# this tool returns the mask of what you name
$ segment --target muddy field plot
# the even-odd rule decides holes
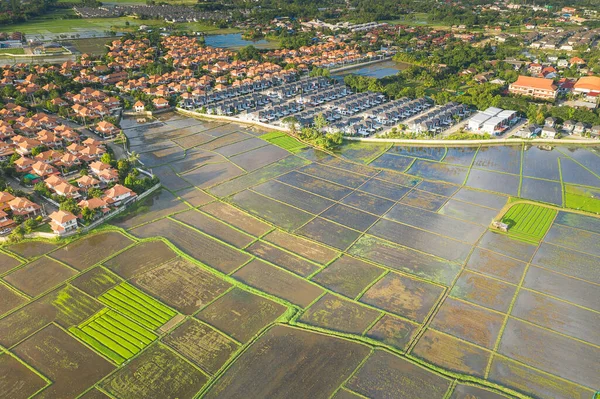
[[[582,253],[565,248],[546,243],[542,243],[531,263],[541,267],[570,276],[586,280],[595,283],[600,283],[600,274],[597,267],[600,258],[598,257]]]
[[[242,153],[262,147],[266,146],[269,144],[264,140],[257,138],[250,138],[250,139],[224,146],[214,151],[226,157],[231,157],[236,155]]]
[[[198,168],[205,165],[210,164],[223,163],[227,162],[226,158],[218,154],[200,149],[187,150],[184,158],[173,162],[167,165],[177,173],[181,174]]]
[[[411,165],[415,158],[408,157],[385,153],[374,160],[370,165],[375,168],[383,168],[388,169],[399,172],[403,172]]]
[[[132,399],[161,398],[191,398],[200,390],[207,381],[207,376],[171,350],[157,343],[153,345],[133,360],[103,381],[100,385],[103,390],[116,397]]]
[[[453,197],[453,199],[477,205],[488,208],[500,210],[507,202],[507,197],[499,194],[481,191],[474,190],[467,187],[462,187]]]
[[[9,288],[6,284],[0,283],[0,298],[2,298],[2,301],[0,301],[0,316],[21,305],[27,302],[28,300],[26,297]]]
[[[478,147],[446,147],[446,154],[442,160],[445,163],[453,164],[458,165],[470,167],[472,163],[475,155],[478,150]]]
[[[359,294],[381,275],[385,270],[361,260],[347,256],[342,256],[313,277],[312,280],[329,289],[353,299]]]
[[[272,145],[262,147],[253,149],[230,157],[230,161],[247,171],[253,171],[277,161],[289,155],[289,152],[279,147]]]
[[[455,199],[450,199],[446,204],[439,209],[438,213],[445,215],[485,226],[488,226],[498,213],[497,209],[493,209],[484,207],[470,203],[463,202]]]
[[[484,146],[479,149],[472,167],[513,174],[519,174],[521,166],[521,158],[522,146]]]
[[[273,229],[271,226],[257,219],[234,207],[225,203],[217,201],[203,206],[201,210],[243,231],[256,237],[260,237]]]
[[[140,243],[126,250],[120,254],[102,263],[111,270],[126,280],[150,270],[178,256],[169,246],[162,241],[148,241]]]
[[[24,361],[52,380],[52,384],[37,397],[46,398],[58,398],[75,397],[110,373],[115,368],[109,362],[93,352],[59,328],[53,325],[49,325],[15,347],[12,351]]]
[[[170,166],[166,165],[157,168],[153,168],[153,172],[160,180],[162,186],[170,190],[175,191],[180,190],[184,188],[191,187],[191,184],[184,180],[180,177],[172,170]]]
[[[342,250],[347,249],[361,234],[360,232],[356,231],[322,218],[316,217],[296,231],[299,234],[335,248]]]
[[[274,326],[249,347],[209,390],[205,396],[207,398],[233,398],[238,397],[284,399],[308,398],[319,399],[328,399],[369,353],[369,347],[339,338],[283,326]]]
[[[344,385],[352,390],[370,398],[377,399],[399,398],[414,399],[442,398],[450,387],[451,381],[428,370],[382,350],[376,350],[362,366],[359,371]]]
[[[84,292],[94,297],[97,297],[122,282],[122,279],[110,271],[102,267],[98,266],[82,274],[70,282],[70,284]]]
[[[56,259],[72,266],[81,271],[120,251],[133,243],[133,241],[121,234],[116,232],[105,232],[86,237],[69,244],[51,253],[50,256]]]
[[[386,314],[378,321],[374,325],[366,334],[366,336],[402,351],[405,351],[419,329],[419,325],[415,323]]]
[[[223,135],[201,146],[201,148],[207,150],[211,151],[224,146],[252,138],[252,136],[241,132],[234,132],[229,134]],[[210,134],[210,130],[204,133],[206,134]]]
[[[592,232],[600,232],[600,219],[598,218],[563,211],[559,211],[557,216],[555,220],[555,224],[558,224]]]
[[[508,398],[507,396],[481,388],[462,384],[458,384],[454,389],[449,399],[471,399],[475,398],[480,399],[504,399]]]
[[[389,210],[394,204],[394,202],[383,198],[370,195],[359,191],[356,191],[345,198],[340,202],[366,212],[380,216]]]
[[[326,294],[310,307],[298,320],[303,323],[314,326],[350,334],[361,335],[381,314],[381,312],[336,296],[331,294]]]
[[[519,190],[520,178],[518,175],[514,175],[478,169],[471,169],[466,185],[472,188],[495,192],[515,196],[517,195]]]
[[[415,189],[413,189],[400,200],[400,203],[420,208],[431,211],[437,211],[440,207],[444,205],[448,199],[448,197],[441,196],[429,193],[428,192]]]
[[[493,251],[525,262],[529,262],[537,249],[536,245],[511,239],[506,235],[488,231],[482,237],[478,244],[479,247]]]
[[[357,188],[369,179],[368,177],[349,172],[319,164],[314,163],[298,169],[300,172],[335,183],[351,188]]]
[[[7,272],[20,265],[22,263],[17,259],[12,257],[2,252],[0,252],[0,275]]]
[[[494,277],[513,284],[518,284],[524,272],[526,265],[526,263],[499,254],[491,251],[479,248],[475,248],[472,253],[466,265],[466,268],[489,276]]]
[[[449,197],[456,193],[459,188],[459,186],[447,183],[430,181],[423,181],[417,186],[419,190],[426,191],[435,194]]]
[[[555,182],[523,177],[521,185],[520,197],[555,205],[560,207],[563,204],[562,193],[563,188],[560,182]]]
[[[388,199],[393,201],[397,201],[401,199],[404,195],[410,191],[409,187],[398,185],[374,178],[369,180],[361,186],[360,186],[359,190],[376,196]]]
[[[324,218],[335,222],[355,230],[363,232],[367,230],[372,224],[378,220],[378,217],[344,205],[337,204],[323,212],[320,216]]]
[[[244,173],[240,168],[229,162],[207,164],[181,175],[182,178],[199,188],[207,188],[241,175]]]
[[[239,248],[243,248],[255,240],[253,237],[238,231],[223,223],[218,220],[204,214],[196,210],[189,210],[173,216],[174,219],[192,227],[220,240]]]
[[[184,314],[191,314],[227,290],[231,285],[209,272],[183,258],[177,258],[166,263],[133,279],[132,283],[140,287],[160,300]]]
[[[600,241],[600,234],[594,233],[557,224],[552,227],[544,239],[545,242],[569,248],[573,250],[600,257],[600,249],[598,244]]]
[[[6,247],[9,251],[28,259],[34,258],[42,255],[51,251],[59,245],[44,241],[26,241]]]
[[[360,301],[409,319],[419,323],[423,322],[444,291],[445,290],[441,287],[394,273],[389,273],[371,287],[365,293],[360,299]]]
[[[6,275],[3,279],[10,284],[30,296],[35,297],[76,275],[76,271],[52,259],[46,257],[42,257]]]
[[[258,295],[234,287],[233,289],[209,305],[197,314],[196,317],[217,328],[237,340],[244,343],[249,341],[253,337],[263,328],[272,323],[284,313],[288,309],[283,305]]]
[[[265,240],[273,244],[320,264],[326,264],[337,256],[337,252],[333,250],[317,244],[303,238],[291,235],[280,230],[275,230],[264,237]]]
[[[293,187],[275,180],[272,180],[252,188],[252,190],[270,198],[280,201],[302,210],[313,214],[317,214],[332,206],[334,202],[327,199]]]
[[[315,264],[265,242],[257,241],[257,242],[248,247],[246,250],[254,255],[278,266],[282,267],[303,277],[309,276],[321,268]]]
[[[498,311],[503,312],[507,311],[514,296],[517,287],[500,281],[464,270],[450,293],[451,296]]]
[[[336,201],[341,199],[351,193],[352,189],[341,185],[330,182],[302,173],[295,171],[293,171],[277,178],[278,181],[285,183],[289,185],[321,196]]]
[[[162,340],[162,342],[170,346],[183,356],[201,368],[207,373],[211,375],[217,372],[240,346],[226,336],[201,322],[194,319],[188,319]]]
[[[4,397],[14,399],[24,399],[28,398],[47,385],[46,381],[14,357],[8,354],[0,354],[0,391]]]
[[[416,160],[406,173],[422,178],[441,181],[458,185],[462,185],[469,172],[469,169],[464,167],[429,161],[423,160]]]
[[[190,208],[184,203],[167,190],[162,189],[148,196],[138,203],[138,208],[132,213],[118,219],[111,224],[127,229],[158,219],[165,217],[173,213],[183,211]]]

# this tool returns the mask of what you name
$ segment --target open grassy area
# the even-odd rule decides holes
[[[593,213],[600,214],[600,190],[597,190],[569,185],[565,185],[565,206],[568,208],[586,211]]]
[[[0,49],[0,54],[13,54],[15,55],[24,54],[24,49],[22,48],[4,48]]]
[[[555,210],[548,208],[531,204],[520,203],[511,207],[502,218],[502,222],[508,224],[508,235],[516,239],[527,242],[538,243],[544,236],[547,231],[550,227],[556,214]]]
[[[274,131],[261,136],[262,139],[293,153],[297,152],[306,147],[305,145],[296,139],[284,133]]]
[[[72,44],[77,50],[83,53],[94,55],[100,55],[105,53],[106,49],[106,44],[115,39],[113,38],[101,37],[103,38],[95,38],[77,39],[69,40],[68,43]]]

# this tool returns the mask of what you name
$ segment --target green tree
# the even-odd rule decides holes
[[[60,205],[60,210],[64,211],[69,212],[75,215],[79,215],[81,213],[81,209],[73,198],[66,198]]]

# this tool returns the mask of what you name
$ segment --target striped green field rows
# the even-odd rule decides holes
[[[278,132],[271,132],[260,136],[260,138],[293,153],[301,150],[306,147],[304,144],[292,137],[284,133]]]
[[[164,324],[177,314],[175,311],[169,308],[153,298],[143,293],[129,284],[124,282],[108,291],[98,298],[99,300],[106,305],[116,310],[145,327],[151,330],[155,330]]]
[[[556,210],[531,204],[518,204],[511,207],[502,218],[502,222],[509,225],[508,235],[520,240],[528,242],[537,243],[543,238],[548,229],[549,229],[556,214]]]
[[[156,339],[156,335],[142,327],[142,326],[126,318],[114,311],[105,308],[88,320],[78,326],[70,328],[70,332],[83,341],[118,364],[120,364],[132,357]]]

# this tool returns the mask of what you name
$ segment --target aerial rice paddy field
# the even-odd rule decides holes
[[[169,115],[145,124],[129,124],[125,131],[146,165],[162,177],[163,189],[135,205],[123,216],[89,234],[58,242],[35,240],[0,247],[0,387],[3,397],[216,398],[250,397],[261,398],[591,398],[600,385],[600,307],[597,300],[600,289],[600,217],[567,207],[574,202],[583,207],[600,188],[595,148],[541,150],[533,148],[419,148],[349,145],[334,155],[295,145],[295,140],[242,127]],[[531,199],[524,188],[528,179],[559,184],[560,201],[551,195]],[[492,220],[503,220],[510,225],[506,234],[491,228]],[[538,195],[545,185],[532,189]]]

